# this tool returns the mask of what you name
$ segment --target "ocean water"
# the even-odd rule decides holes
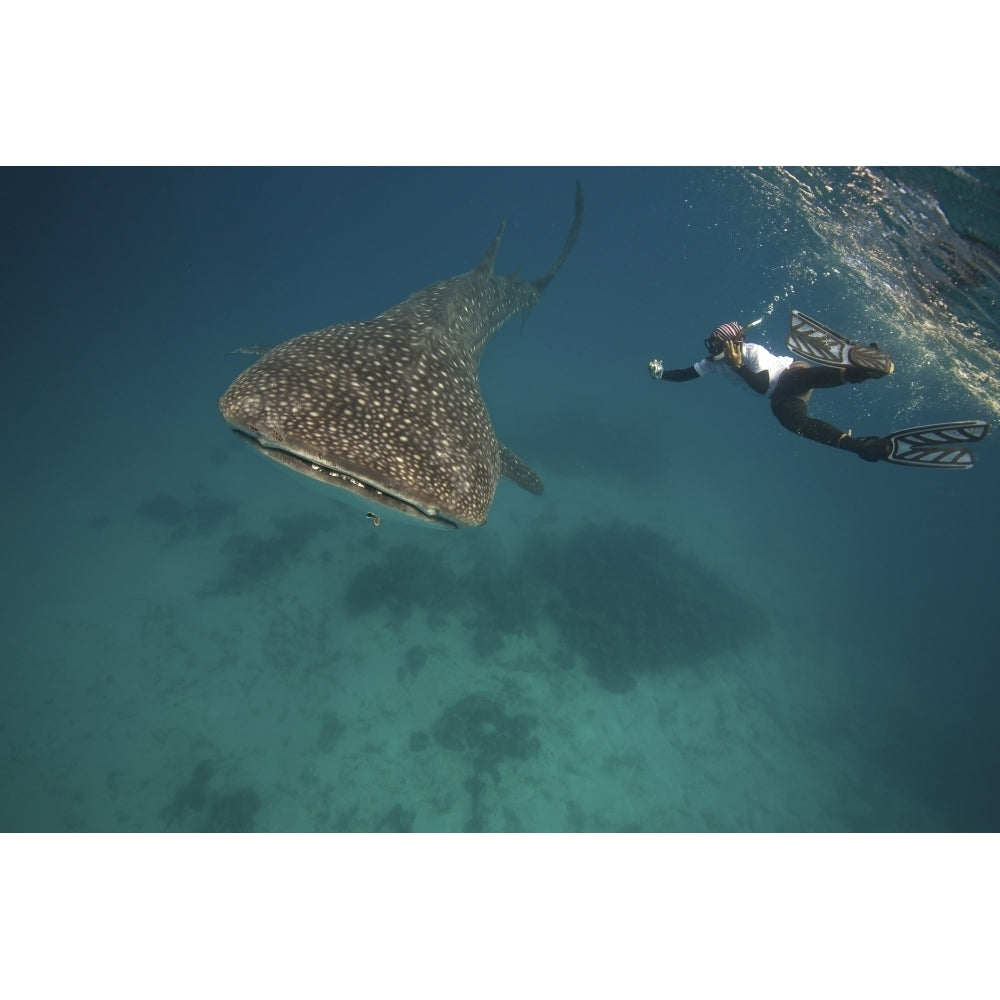
[[[994,831],[1000,826],[997,645],[1000,455],[994,437],[980,443],[972,472],[933,472],[868,463],[795,437],[777,425],[766,403],[719,380],[660,385],[646,375],[649,358],[682,368],[701,357],[703,338],[722,320],[764,318],[757,340],[780,353],[793,307],[858,340],[877,340],[897,361],[892,378],[815,393],[811,412],[860,435],[966,416],[997,420],[1000,397],[1000,169],[589,169],[4,170],[2,182],[5,462],[0,701],[0,829],[10,831]],[[547,270],[568,232],[577,178],[585,188],[586,214],[577,247],[530,316],[512,319],[487,347],[479,374],[497,434],[545,480],[542,498],[501,482],[486,526],[451,532],[387,520],[378,528],[337,494],[265,462],[226,428],[215,402],[249,359],[228,351],[379,313],[427,284],[471,269],[507,219],[496,267],[532,278]]]

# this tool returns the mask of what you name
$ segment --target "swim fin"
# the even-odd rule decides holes
[[[860,376],[880,378],[895,371],[891,357],[873,344],[864,347],[849,340],[817,321],[793,309],[790,319],[790,330],[786,343],[789,350],[808,360],[828,367],[851,368],[859,369]],[[848,381],[861,381],[858,377]]]
[[[961,445],[982,440],[990,429],[989,423],[981,420],[946,422],[909,428],[894,432],[883,438],[888,450],[883,460],[891,463],[923,468],[956,469],[970,469],[975,463],[975,457],[971,450]]]

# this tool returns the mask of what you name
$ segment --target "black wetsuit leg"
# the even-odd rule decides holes
[[[782,425],[800,436],[830,446],[836,446],[845,433],[829,423],[808,416],[808,406],[813,389],[835,387],[843,384],[842,368],[812,366],[796,360],[780,377],[770,396],[771,410]]]

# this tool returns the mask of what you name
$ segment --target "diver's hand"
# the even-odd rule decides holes
[[[742,364],[742,344],[730,342],[725,342],[724,346],[725,358],[730,365],[735,368],[740,368]]]
[[[649,362],[647,367],[650,375],[653,379],[660,380],[664,369],[662,361],[657,359],[654,359]]]

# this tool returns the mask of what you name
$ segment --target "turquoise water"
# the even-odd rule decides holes
[[[963,416],[996,420],[1000,366],[1000,170],[4,170],[5,465],[0,828],[9,831],[779,831],[996,830],[1000,824],[996,654],[999,452],[988,437],[973,472],[935,473],[867,463],[794,437],[776,423],[765,403],[716,380],[655,385],[645,373],[650,357],[681,368],[699,359],[704,337],[721,321],[765,317],[759,340],[780,352],[792,307],[893,353],[893,378],[815,394],[812,412],[860,435]],[[472,268],[506,218],[497,270],[543,274],[565,239],[577,177],[586,191],[586,215],[577,248],[527,320],[513,319],[485,350],[480,380],[499,437],[539,473],[547,487],[540,499],[501,481],[487,525],[454,533],[388,521],[377,529],[336,495],[263,461],[226,429],[215,402],[248,359],[226,352],[381,312],[423,286]]]

